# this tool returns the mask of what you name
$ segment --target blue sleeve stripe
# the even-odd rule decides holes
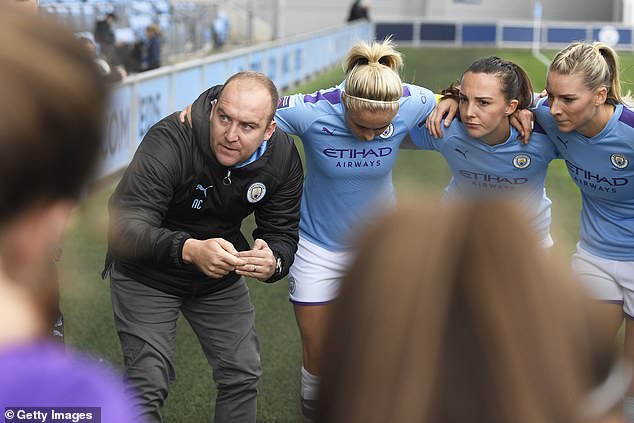
[[[411,93],[408,86],[406,85],[404,85],[403,88],[403,97],[407,97],[411,96]]]

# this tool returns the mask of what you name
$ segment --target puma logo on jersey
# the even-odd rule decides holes
[[[555,137],[561,142],[566,149],[567,151],[567,145],[569,141],[570,140],[565,140],[563,139],[559,136]]]
[[[321,132],[327,133],[329,135],[333,136],[336,129],[330,130],[327,127],[323,126]]]
[[[457,148],[454,148],[455,151],[459,153],[463,156],[466,161],[467,159],[466,152],[467,154],[468,150],[463,151]]]

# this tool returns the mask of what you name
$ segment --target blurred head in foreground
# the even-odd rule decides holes
[[[500,201],[466,203],[431,209],[424,204],[410,204],[387,217],[364,236],[358,255],[343,283],[326,344],[323,380],[320,392],[319,422],[347,422],[538,423],[597,422],[614,408],[628,383],[615,383],[618,392],[614,395],[601,395],[591,407],[586,406],[592,388],[603,383],[615,361],[613,350],[603,336],[584,299],[563,273],[548,261],[525,222],[510,204]]]
[[[5,289],[24,289],[40,297],[47,296],[47,286],[42,286],[42,278],[37,274],[50,270],[51,252],[59,243],[69,215],[93,168],[101,145],[103,119],[105,107],[105,89],[99,74],[85,49],[69,30],[58,24],[1,2],[0,7],[0,131],[0,282]],[[10,305],[15,307],[20,301],[9,301],[7,295],[0,295]],[[12,317],[13,327],[18,325],[19,319]]]
[[[17,8],[20,8],[28,12],[36,13],[38,10],[38,0],[0,0],[0,6],[5,4],[12,5]]]

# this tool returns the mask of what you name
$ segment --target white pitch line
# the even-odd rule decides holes
[[[550,62],[550,60],[544,55],[539,51],[537,51],[533,50],[532,55],[547,67],[549,66]]]

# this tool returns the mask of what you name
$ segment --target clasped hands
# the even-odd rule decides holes
[[[184,262],[193,264],[206,275],[213,278],[220,278],[233,271],[240,275],[264,281],[270,278],[275,273],[276,257],[263,239],[255,239],[252,249],[245,251],[237,251],[233,244],[222,238],[213,238],[205,240],[197,240],[190,237],[183,246],[182,257]]]

